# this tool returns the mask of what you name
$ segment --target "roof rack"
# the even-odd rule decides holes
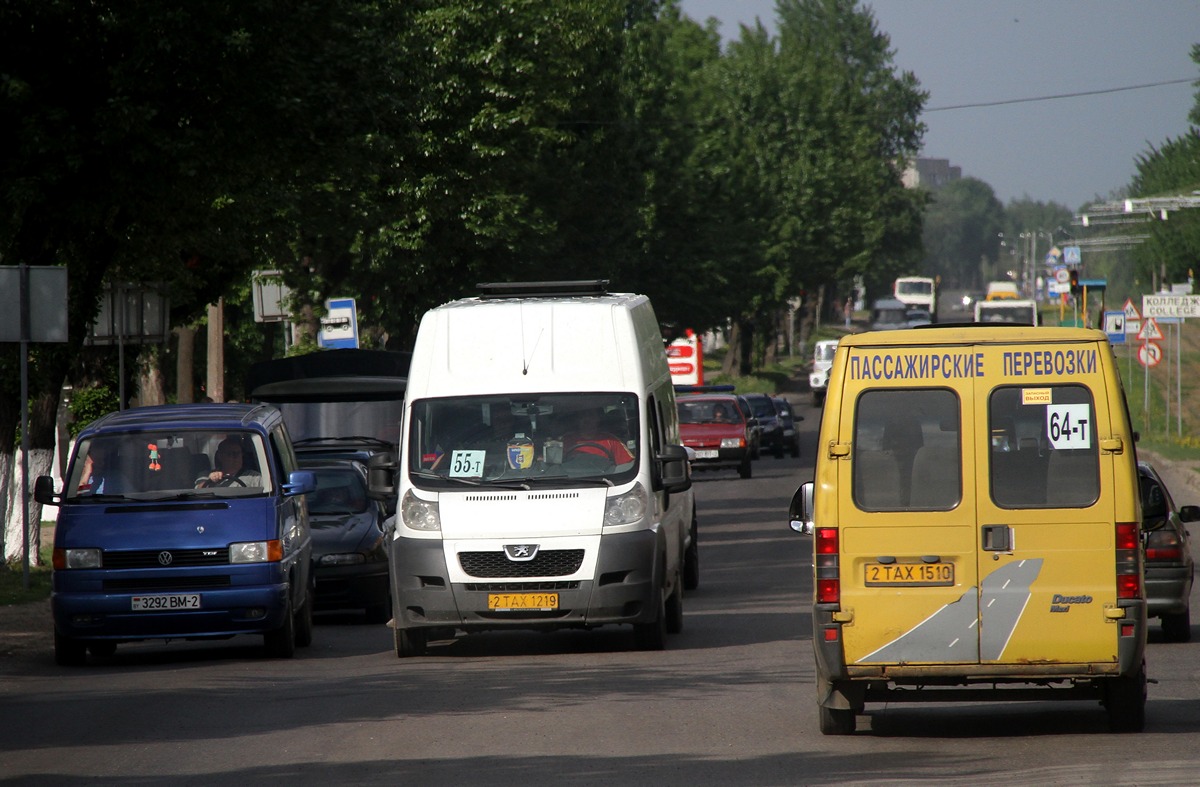
[[[493,282],[476,284],[481,298],[486,299],[525,297],[553,297],[587,295],[602,295],[607,294],[608,279],[593,280],[521,282]]]

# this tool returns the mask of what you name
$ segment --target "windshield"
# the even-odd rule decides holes
[[[828,344],[820,341],[816,346],[814,354],[814,360],[820,362],[831,362],[834,358],[836,350],[836,343]]]
[[[146,500],[196,496],[242,496],[269,493],[273,487],[273,477],[261,435],[251,431],[171,430],[97,435],[78,444],[64,490],[65,499],[77,501],[118,497]]]
[[[895,292],[900,295],[931,295],[933,287],[932,282],[927,280],[905,281],[901,280],[896,282]]]
[[[403,405],[402,399],[379,401],[368,401],[272,402],[282,413],[293,442],[297,443],[314,438],[363,436],[378,439],[393,445],[397,444]]]
[[[429,487],[466,483],[475,484],[522,482],[539,479],[622,483],[634,477],[638,461],[640,426],[637,397],[633,394],[592,392],[500,395],[422,400],[413,403],[409,439],[409,473],[415,485]]]

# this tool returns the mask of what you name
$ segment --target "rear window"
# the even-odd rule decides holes
[[[855,410],[852,494],[856,507],[866,511],[948,510],[955,508],[962,498],[960,404],[956,393],[948,389],[879,389],[865,392],[859,397]]]
[[[989,402],[989,474],[992,499],[997,506],[1004,508],[1057,508],[1090,506],[1099,498],[1099,458],[1095,422],[1095,408],[1090,389],[1077,385],[1055,385],[1051,386],[998,388],[991,395]]]

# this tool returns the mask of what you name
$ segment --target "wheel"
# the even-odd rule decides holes
[[[296,641],[296,620],[290,596],[287,602],[287,608],[284,618],[284,622],[280,628],[264,634],[264,644],[267,656],[273,658],[291,658],[295,655]]]
[[[397,627],[394,631],[394,641],[397,658],[405,658],[425,655],[427,639],[425,630],[419,629],[405,629]]]
[[[738,469],[739,476],[744,479],[748,479],[752,477],[752,467],[750,457],[746,457],[739,466]]]
[[[1107,680],[1104,689],[1104,705],[1106,709],[1110,731],[1115,732],[1142,732],[1145,724],[1145,706],[1147,697],[1145,667],[1144,661],[1136,674]]]
[[[856,712],[852,709],[840,709],[828,708],[821,704],[822,698],[829,693],[830,683],[818,673],[816,681],[817,694],[818,717],[820,732],[824,735],[849,735],[855,733],[856,723]]]
[[[666,646],[667,620],[666,600],[660,587],[657,613],[655,619],[651,622],[634,624],[634,636],[637,649],[646,651],[657,650],[664,650]]]
[[[90,642],[86,647],[92,656],[98,658],[110,658],[115,654],[117,647],[117,643],[113,641],[102,640]]]
[[[1161,615],[1161,625],[1165,640],[1169,642],[1178,643],[1190,642],[1191,636],[1190,608],[1181,613]]]
[[[782,440],[776,444],[773,449],[773,454],[774,458],[778,459],[782,459],[785,453],[784,446]]]
[[[694,517],[691,526],[691,544],[684,552],[683,586],[685,590],[696,590],[700,583],[700,561],[698,545],[698,527]]]
[[[813,392],[813,402],[814,406],[819,407],[823,405],[825,394],[820,392]]]
[[[797,437],[792,444],[790,453],[793,458],[798,458],[800,455],[800,448],[799,437]]]
[[[54,637],[55,663],[61,666],[83,666],[86,662],[86,647],[85,642],[59,634],[56,630]]]
[[[296,614],[296,619],[294,624],[296,645],[300,647],[307,647],[311,645],[313,637],[313,606],[315,595],[314,589],[310,587],[301,611]]]
[[[683,629],[683,610],[682,587],[677,584],[675,592],[667,599],[665,609],[665,629],[668,634],[679,634]]]

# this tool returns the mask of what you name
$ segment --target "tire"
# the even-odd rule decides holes
[[[1190,608],[1182,613],[1174,614],[1165,614],[1161,616],[1161,625],[1165,641],[1175,643],[1185,643],[1191,640]]]
[[[824,707],[821,703],[821,698],[828,693],[827,689],[830,684],[818,673],[816,681],[818,718],[820,732],[824,735],[850,735],[854,733],[856,728],[856,712],[852,709],[836,709]]]
[[[778,459],[782,459],[785,454],[784,447],[782,441],[775,445],[773,450],[773,454],[774,458]]]
[[[426,632],[421,629],[406,629],[396,627],[394,631],[394,639],[395,651],[398,658],[407,658],[425,655],[427,640]]]
[[[752,476],[752,466],[750,458],[746,457],[738,468],[739,476],[743,479],[750,479]]]
[[[278,629],[264,633],[264,645],[267,656],[271,658],[294,658],[296,646],[296,616],[289,596],[283,625]]]
[[[634,638],[637,649],[644,651],[657,651],[666,650],[667,616],[666,601],[660,587],[658,607],[655,620],[647,623],[634,623]]]
[[[1107,711],[1109,730],[1116,733],[1139,732],[1143,731],[1145,724],[1145,706],[1147,697],[1145,667],[1144,661],[1136,674],[1107,680],[1104,689],[1104,705]]]
[[[696,590],[700,583],[700,560],[698,542],[698,527],[694,517],[691,526],[691,542],[684,554],[683,585],[684,589],[689,591]]]
[[[98,658],[110,658],[115,654],[117,647],[117,643],[113,641],[102,640],[90,642],[86,647],[92,656]]]
[[[294,624],[295,634],[295,642],[298,647],[307,647],[311,645],[313,638],[313,607],[315,598],[314,589],[310,587],[306,599],[300,612],[296,614],[296,619]]]
[[[824,393],[813,392],[813,405],[816,407],[822,407],[825,397]]]
[[[798,458],[800,455],[800,444],[799,437],[797,436],[791,447],[791,456],[794,458]]]
[[[82,666],[86,664],[87,647],[83,641],[58,634],[57,630],[54,635],[54,643],[55,663],[61,666]]]
[[[683,611],[682,586],[677,584],[675,592],[667,599],[665,607],[665,625],[666,633],[671,634],[677,634],[682,633],[684,621]]]

